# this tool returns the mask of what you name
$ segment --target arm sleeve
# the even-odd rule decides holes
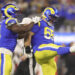
[[[61,47],[57,50],[56,50],[59,56],[60,55],[69,54],[70,52],[70,47]]]
[[[35,23],[31,30],[31,32],[35,33],[39,31],[40,27],[38,26],[38,22],[36,25]]]

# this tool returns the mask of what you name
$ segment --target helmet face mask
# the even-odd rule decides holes
[[[19,10],[14,4],[9,4],[5,5],[4,7],[2,7],[1,11],[3,15],[5,18],[10,17],[15,17],[16,15],[16,13],[15,12]]]
[[[53,15],[50,15],[50,19],[51,17],[50,21],[54,23],[55,22],[57,22],[55,21],[59,18]]]
[[[17,10],[15,11],[14,9],[10,8],[9,7],[10,11],[7,13],[13,17],[16,17],[19,12],[19,10]],[[12,9],[13,10],[11,10],[11,9]]]

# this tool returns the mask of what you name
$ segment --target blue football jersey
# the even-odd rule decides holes
[[[31,31],[32,32],[35,34],[32,36],[32,41],[31,39],[32,45],[33,47],[38,46],[41,44],[43,44],[54,43],[54,26],[53,25],[49,26],[48,23],[47,23],[43,20],[41,20],[41,21],[34,25]]]
[[[11,50],[13,52],[15,48],[17,41],[17,33],[14,32],[8,29],[7,30],[6,22],[10,21],[11,20],[13,24],[13,18],[12,20],[7,18],[8,19],[3,20],[1,24],[1,33],[0,42],[0,46],[1,48],[5,48]],[[10,25],[10,24],[9,23],[9,25]]]

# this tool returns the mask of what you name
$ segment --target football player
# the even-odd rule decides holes
[[[15,47],[17,43],[17,41],[18,33],[22,34],[20,33],[25,33],[31,29],[34,23],[34,21],[33,21],[29,18],[23,19],[25,20],[25,24],[19,23],[21,24],[18,23],[16,18],[14,17],[16,17],[16,13],[19,9],[13,4],[8,4],[6,5],[1,8],[1,12],[4,18],[2,21],[1,26],[1,30],[0,45],[0,75],[10,75],[10,74],[12,67],[12,61],[11,57],[12,59],[12,54],[14,51]]]
[[[30,33],[31,38],[32,37],[31,41],[35,57],[36,61],[41,65],[43,73],[43,75],[55,75],[55,74],[57,70],[56,63],[54,59],[56,55],[61,55],[69,53],[75,52],[75,45],[71,47],[64,47],[54,44],[54,23],[58,17],[58,10],[56,8],[50,7],[48,7],[43,11],[42,16],[41,21],[40,21],[32,27],[32,29]]]

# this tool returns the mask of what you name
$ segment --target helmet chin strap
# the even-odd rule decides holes
[[[53,26],[53,24],[49,22],[47,22],[48,26]]]

